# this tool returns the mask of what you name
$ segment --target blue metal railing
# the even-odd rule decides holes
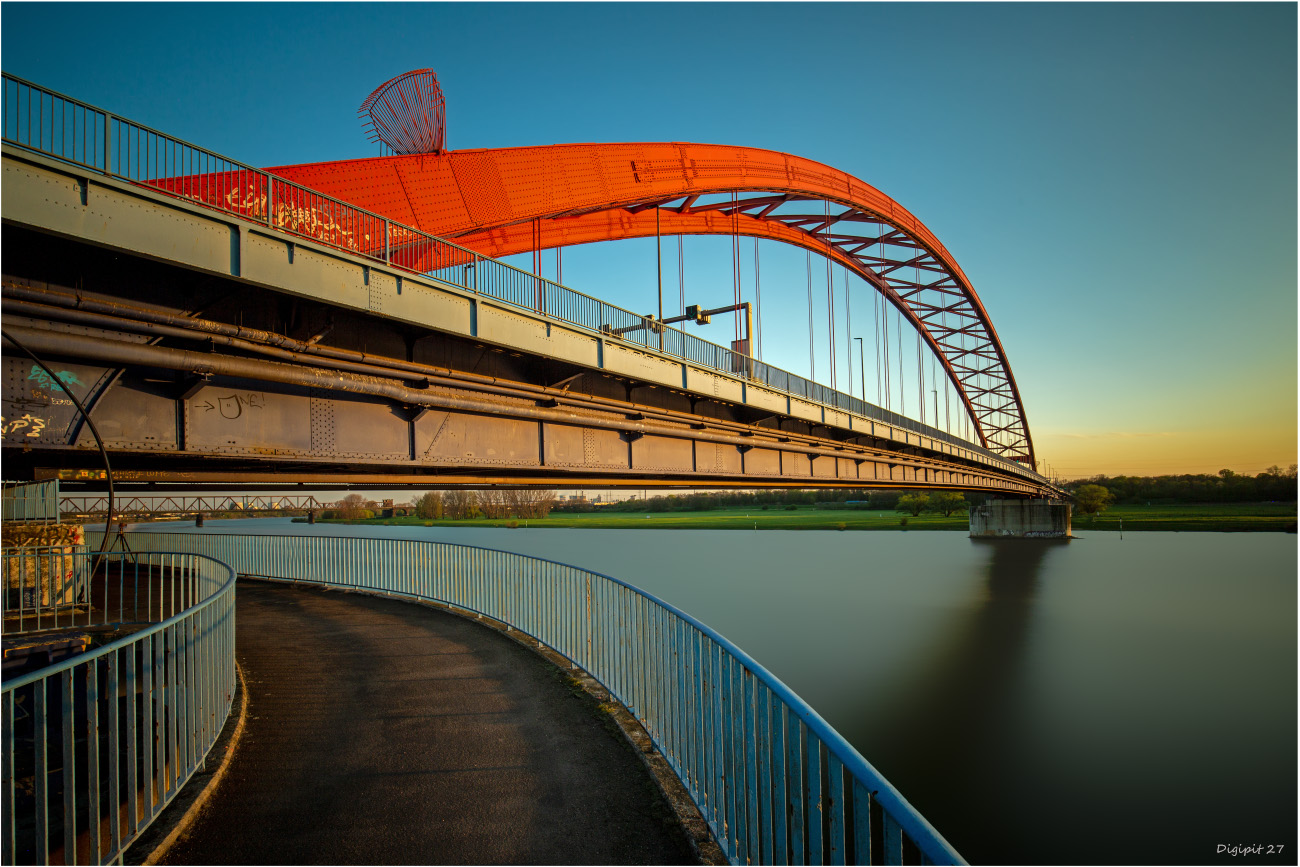
[[[686,787],[731,863],[904,863],[963,863],[959,855],[851,745],[782,682],[724,637],[682,611],[622,581],[573,566],[517,554],[445,543],[355,538],[161,533],[130,533],[132,545],[204,554],[229,564],[238,574],[389,594],[441,604],[498,620],[550,647],[592,675],[638,718]]]
[[[3,482],[3,489],[0,495],[0,521],[37,521],[45,523],[58,522],[60,518],[59,503],[59,480],[36,482]]]
[[[32,658],[74,653],[61,661],[6,679],[0,692],[0,756],[4,760],[0,788],[0,864],[113,863],[168,804],[203,763],[230,713],[234,688],[235,575],[226,565],[198,554],[118,552],[62,554],[81,577],[74,605],[63,608],[61,622],[30,620],[21,624],[5,611],[6,669],[22,649]],[[1,559],[6,577],[35,568],[33,553],[6,552]]]
[[[4,592],[0,599],[0,612],[6,637],[33,631],[75,627],[79,612],[76,606],[88,596],[91,562],[85,558],[86,548],[85,544],[9,547],[3,549],[0,571],[3,575]]]
[[[240,163],[25,80],[3,74],[3,141],[105,174],[118,177],[339,250],[434,278],[449,285],[733,376],[740,375],[778,391],[884,423],[975,452],[986,462],[1036,482],[1046,481],[1037,473],[988,449],[669,326],[644,327],[647,318],[536,275],[252,167]]]

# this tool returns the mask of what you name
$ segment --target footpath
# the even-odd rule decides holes
[[[553,665],[510,639],[468,619],[407,602],[308,587],[241,581],[238,588],[237,652],[249,699],[244,729],[222,779],[182,837],[162,854],[162,864],[579,864],[698,863],[684,831],[639,758],[596,703]]]

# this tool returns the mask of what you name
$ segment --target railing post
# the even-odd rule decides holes
[[[273,226],[273,220],[272,216],[274,209],[273,184],[272,177],[269,172],[263,173],[266,180],[266,222],[269,228]]]
[[[113,116],[105,111],[104,116],[103,154],[104,160],[104,172],[107,176],[113,174],[111,163],[112,145],[111,146]]]
[[[385,219],[384,224],[384,241],[385,255],[384,260],[387,264],[391,264],[391,246],[390,223],[389,219]]]

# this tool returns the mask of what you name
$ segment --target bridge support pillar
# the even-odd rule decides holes
[[[990,499],[970,512],[970,537],[1038,538],[1071,538],[1071,505],[1066,502],[1044,499]]]
[[[202,528],[204,525],[204,514],[201,512],[195,514],[195,524],[196,528]]]
[[[316,510],[308,510],[307,515],[307,524],[315,524],[317,519],[317,514]]]

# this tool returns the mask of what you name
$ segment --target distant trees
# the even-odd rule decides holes
[[[463,490],[450,490],[443,493],[444,511],[445,517],[454,520],[461,520],[478,516],[478,499],[475,491]]]
[[[968,508],[968,503],[961,493],[950,491],[941,491],[930,495],[929,507],[931,511],[943,514],[946,518],[957,512],[965,512]]]
[[[369,508],[377,504],[368,500],[359,494],[350,494],[339,502],[338,514],[341,519],[354,520],[373,517],[373,511]]]
[[[928,494],[922,493],[916,494],[905,494],[898,499],[895,511],[909,513],[914,517],[918,516],[930,506],[930,498]]]
[[[444,514],[444,505],[442,491],[428,491],[417,499],[414,506],[416,517],[424,519],[441,519]]]
[[[1094,515],[1102,511],[1114,500],[1114,496],[1106,487],[1093,484],[1081,485],[1074,491],[1075,507],[1084,515]]]
[[[461,520],[480,517],[495,519],[514,517],[528,519],[543,518],[548,515],[555,503],[555,490],[504,490],[488,489],[479,491],[467,490],[429,491],[418,498],[415,504],[416,517],[427,519],[440,519]]]
[[[1084,485],[1091,484],[1104,487],[1112,493],[1116,503],[1146,504],[1151,502],[1170,503],[1187,502],[1206,503],[1279,501],[1294,502],[1297,498],[1297,468],[1294,464],[1285,469],[1275,465],[1254,476],[1236,473],[1226,468],[1215,474],[1148,476],[1097,476],[1067,483],[1066,488],[1076,491]]]

